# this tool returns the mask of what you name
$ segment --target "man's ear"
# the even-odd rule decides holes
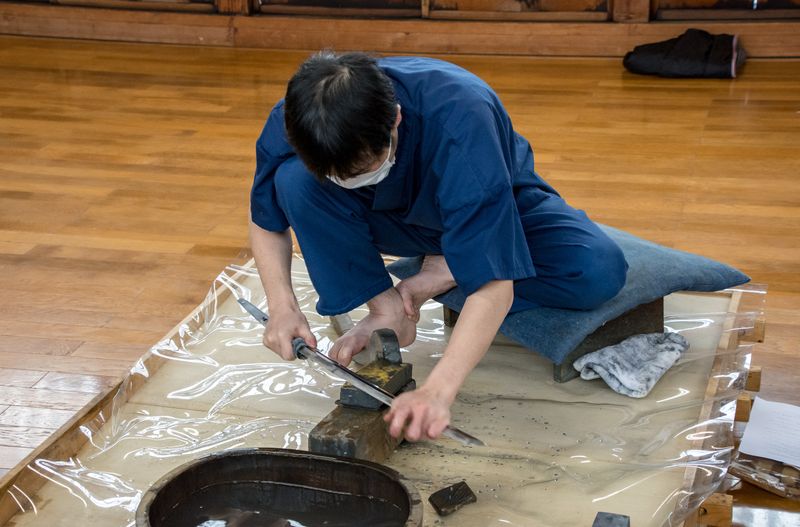
[[[397,108],[397,112],[396,119],[394,127],[397,128],[401,122],[402,120],[401,107],[398,103]]]

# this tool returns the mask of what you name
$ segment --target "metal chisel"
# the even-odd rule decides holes
[[[292,342],[293,350],[296,357],[312,361],[332,373],[345,379],[354,386],[387,406],[391,406],[395,396],[392,394],[368,381],[356,373],[328,357],[319,350],[308,346],[302,338],[296,337]],[[486,446],[482,441],[456,428],[447,426],[442,433],[443,436],[450,438],[468,446]],[[267,323],[269,319],[268,315],[251,303],[243,298],[239,298],[238,302],[245,310],[263,325]]]

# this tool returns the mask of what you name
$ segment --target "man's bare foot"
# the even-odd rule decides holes
[[[396,332],[400,347],[409,346],[416,339],[416,323],[408,317],[405,311],[402,298],[397,290],[393,287],[383,292],[367,302],[369,313],[350,330],[336,340],[329,352],[329,356],[345,366],[350,362],[353,356],[363,350],[367,345],[373,331],[382,328],[389,328]]]
[[[449,290],[456,286],[455,281],[443,255],[426,255],[420,270],[417,274],[402,281],[398,284],[397,289],[401,296],[406,314],[411,320],[417,322],[420,316],[419,312],[421,305],[432,298]]]

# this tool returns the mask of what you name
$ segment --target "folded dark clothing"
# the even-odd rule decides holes
[[[714,35],[700,29],[689,29],[680,36],[665,41],[637,46],[623,58],[624,67],[634,73],[674,77],[729,78],[735,78],[744,63],[746,56],[737,35],[720,34]]]

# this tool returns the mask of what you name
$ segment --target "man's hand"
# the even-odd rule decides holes
[[[453,401],[452,397],[443,393],[438,393],[424,386],[416,390],[402,394],[396,397],[390,409],[383,418],[389,425],[389,432],[394,437],[400,437],[404,430],[405,439],[412,441],[438,438],[450,422],[450,407]]]
[[[490,281],[468,297],[444,353],[420,389],[400,395],[394,401],[384,419],[390,424],[389,431],[392,436],[399,437],[405,426],[405,437],[410,441],[438,438],[450,420],[450,408],[460,387],[468,375],[485,354],[513,301],[513,281]]]
[[[264,345],[278,354],[285,360],[295,360],[292,344],[292,340],[296,337],[302,337],[310,347],[317,347],[316,339],[311,331],[306,318],[299,310],[287,309],[283,310],[270,310],[270,318],[264,332],[263,341]]]

